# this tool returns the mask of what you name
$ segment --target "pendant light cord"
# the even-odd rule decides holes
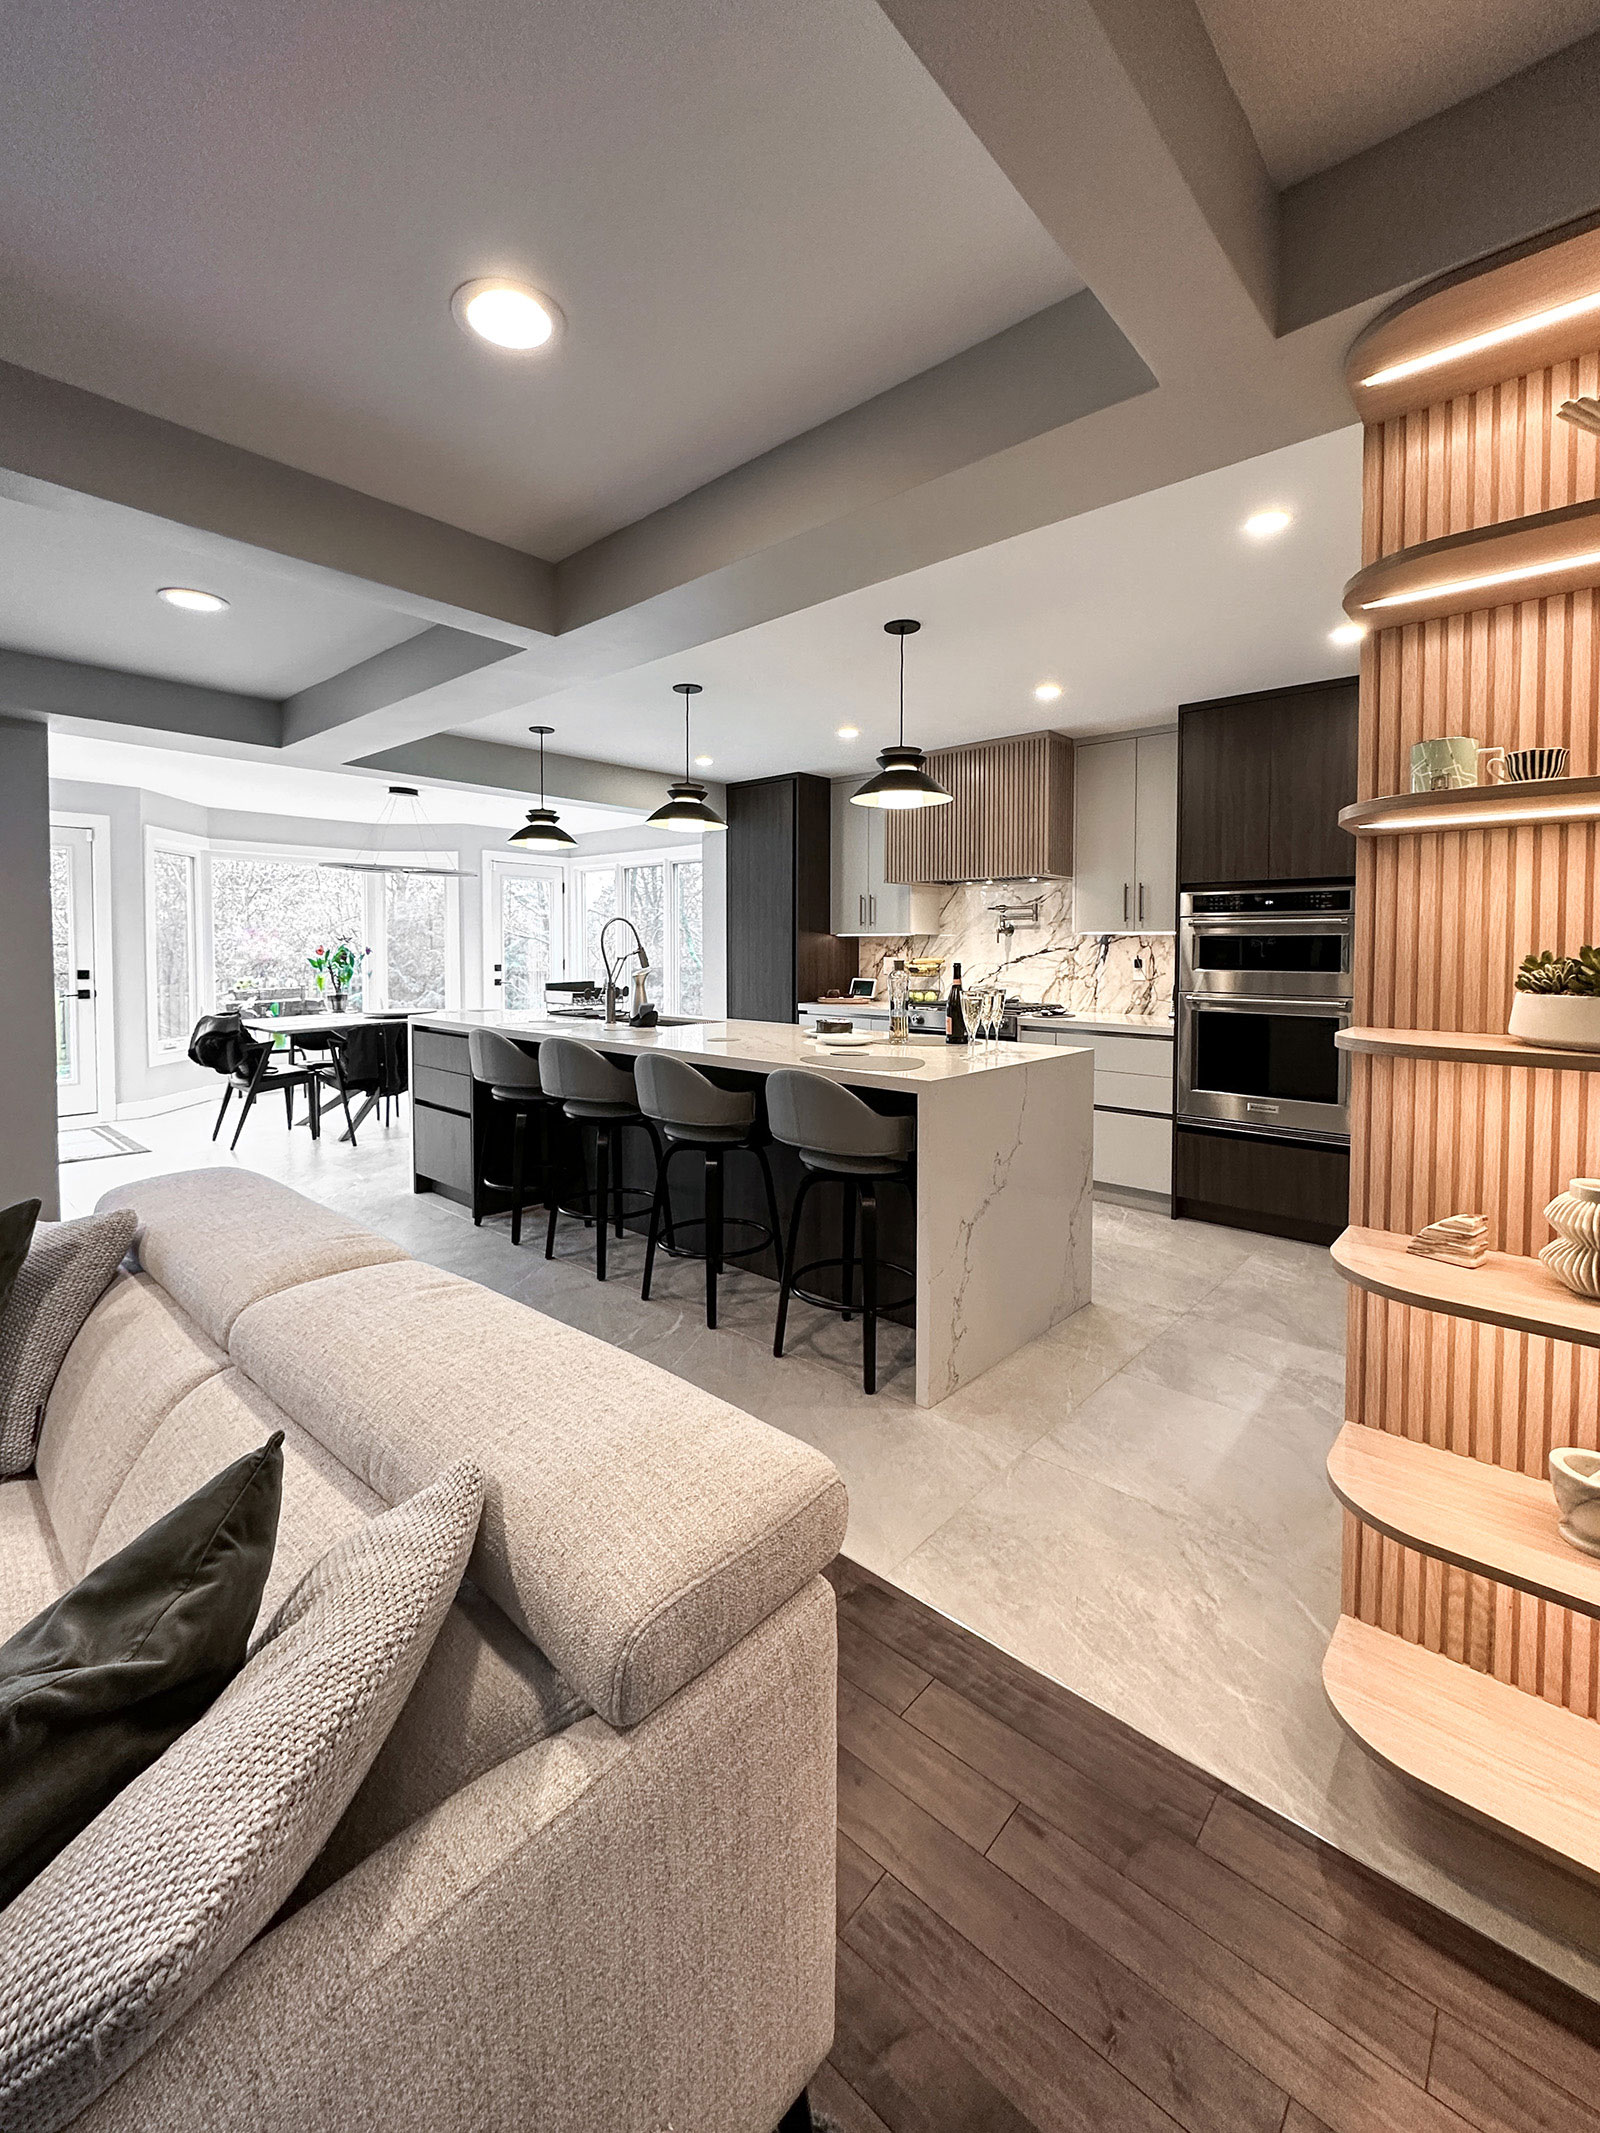
[[[904,681],[905,635],[901,634],[898,639],[899,649],[899,746],[904,747]]]
[[[690,715],[692,698],[686,694],[684,699],[685,703],[685,766],[684,779],[686,783],[690,781]]]
[[[539,737],[541,782],[540,783],[540,807],[542,812],[546,806],[545,789],[545,735],[541,732]]]

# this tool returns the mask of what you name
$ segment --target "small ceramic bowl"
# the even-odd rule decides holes
[[[1571,1545],[1588,1554],[1600,1556],[1600,1453],[1567,1446],[1549,1453],[1549,1473],[1560,1517],[1560,1533]]]

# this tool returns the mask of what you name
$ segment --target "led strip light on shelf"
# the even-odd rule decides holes
[[[1600,587],[1600,502],[1590,501],[1448,537],[1386,555],[1363,569],[1345,587],[1343,605],[1351,620],[1379,629],[1510,604],[1519,600]]]

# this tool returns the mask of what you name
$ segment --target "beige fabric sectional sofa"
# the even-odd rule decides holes
[[[387,1241],[253,1173],[218,1168],[138,1182],[101,1201],[137,1210],[139,1273],[118,1275],[73,1346],[49,1402],[35,1476],[0,1486],[0,1638],[272,1429],[285,1431],[283,1519],[263,1619],[331,1542],[467,1456],[487,1477],[486,1509],[466,1585],[378,1762],[292,1906],[178,2025],[75,2122],[94,2133],[770,2133],[825,2055],[832,2033],[835,1650],[832,1593],[819,1574],[844,1537],[845,1490],[826,1458],[650,1365],[403,1253]]]

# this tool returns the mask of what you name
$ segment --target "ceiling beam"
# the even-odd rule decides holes
[[[431,700],[434,691],[512,656],[516,646],[438,624],[289,697],[283,704],[282,746],[287,756],[300,762],[333,765],[349,761],[377,740],[395,740],[437,730],[441,715]]]
[[[530,555],[13,364],[0,363],[0,469],[302,564],[369,597],[376,585],[428,620],[461,625],[503,625],[513,642],[527,643],[552,627],[554,582],[550,566]]]
[[[284,707],[275,700],[0,648],[0,710],[11,715],[58,722],[86,731],[114,730],[117,738],[177,746],[192,739],[230,752],[281,747]]]
[[[530,749],[448,733],[441,733],[364,758],[352,767],[428,781],[431,785],[538,795],[540,782],[539,756]],[[652,811],[665,799],[665,775],[551,752],[545,759],[545,792],[556,799]],[[720,804],[721,788],[709,787],[715,804]]]
[[[1599,32],[1437,115],[1288,189],[1282,197],[1281,325],[1286,332],[1371,298],[1391,294],[1600,210],[1600,160],[1596,154],[1596,114],[1600,109],[1600,38]]]

